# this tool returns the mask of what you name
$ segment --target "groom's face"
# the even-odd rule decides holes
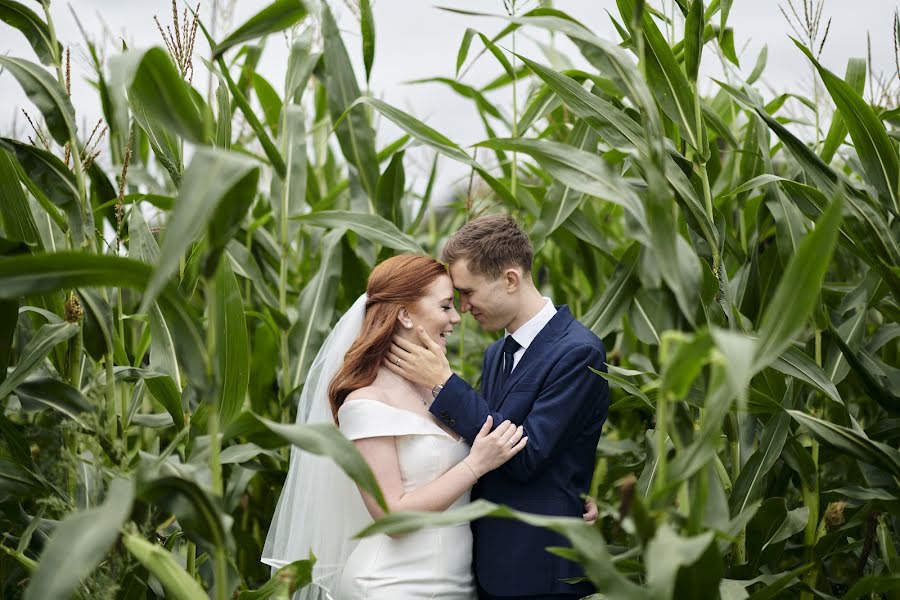
[[[460,313],[470,312],[482,328],[488,331],[496,331],[505,328],[511,320],[514,311],[510,310],[512,300],[506,292],[505,280],[503,278],[491,279],[472,273],[468,268],[468,263],[464,258],[451,264],[449,269],[453,284],[459,294],[460,300]]]

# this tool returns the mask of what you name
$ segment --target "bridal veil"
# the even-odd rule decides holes
[[[312,584],[295,594],[296,600],[331,600],[340,579],[342,567],[358,542],[351,537],[372,521],[356,485],[329,457],[313,455],[292,446],[288,474],[265,543],[261,560],[275,569],[308,557],[311,551],[316,557]],[[297,423],[333,423],[327,392],[330,383],[343,361],[345,355],[362,330],[367,297],[364,293],[342,317],[325,341],[311,365],[297,408]]]

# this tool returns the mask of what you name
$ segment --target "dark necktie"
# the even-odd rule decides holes
[[[508,379],[513,367],[515,352],[519,350],[521,346],[510,334],[505,338],[502,350],[502,358],[501,373],[499,383],[499,389],[503,389]]]

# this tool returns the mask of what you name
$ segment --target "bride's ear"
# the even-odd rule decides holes
[[[403,328],[408,329],[413,329],[413,322],[411,317],[406,307],[401,307],[397,318]]]

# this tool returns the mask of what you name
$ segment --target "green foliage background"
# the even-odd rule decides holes
[[[359,90],[376,57],[375,26],[368,1],[359,4],[365,74],[355,72],[328,5],[277,0],[221,40],[209,39],[212,56],[192,58],[193,37],[208,32],[188,16],[164,47],[124,52],[104,63],[89,43],[105,123],[106,169],[93,160],[96,145],[77,128],[50,3],[0,0],[0,19],[26,36],[36,56],[0,58],[0,66],[17,80],[44,120],[37,140],[0,139],[0,462],[0,596],[14,598],[286,598],[310,579],[311,560],[297,561],[271,578],[258,559],[287,465],[288,444],[332,456],[354,479],[380,497],[371,473],[352,445],[332,427],[294,425],[294,405],[313,357],[335,319],[363,291],[367,273],[376,262],[397,252],[437,253],[444,239],[475,214],[514,211],[535,241],[538,285],[605,339],[613,393],[591,491],[602,512],[597,524],[522,514],[481,501],[446,514],[391,514],[367,530],[399,532],[491,514],[561,531],[573,545],[556,551],[583,564],[601,598],[900,598],[897,549],[900,508],[900,168],[898,160],[900,109],[863,99],[867,64],[851,58],[842,77],[818,62],[813,22],[798,45],[826,92],[770,97],[756,85],[768,58],[761,54],[748,80],[719,82],[710,96],[698,91],[699,66],[715,51],[736,64],[729,0],[676,0],[671,18],[643,0],[617,0],[617,40],[605,40],[550,5],[522,12],[509,2],[493,33],[468,29],[458,50],[457,73],[469,60],[495,61],[498,78],[480,90],[450,78],[438,79],[475,104],[487,136],[472,152],[404,112]],[[406,180],[405,151],[416,145],[471,168],[471,185],[446,207],[434,204],[437,157],[424,187]],[[533,56],[512,54],[523,28],[570,38],[590,68],[557,72]],[[475,382],[481,353],[491,340],[466,319],[450,356],[458,373]],[[284,31],[293,39],[283,83],[256,74],[264,36]],[[783,106],[790,97],[808,105],[815,139],[805,140]],[[208,98],[190,84],[194,59],[215,75],[216,87]],[[404,134],[383,148],[376,145],[375,118],[394,123]],[[497,107],[484,94],[512,88],[513,106]]]

